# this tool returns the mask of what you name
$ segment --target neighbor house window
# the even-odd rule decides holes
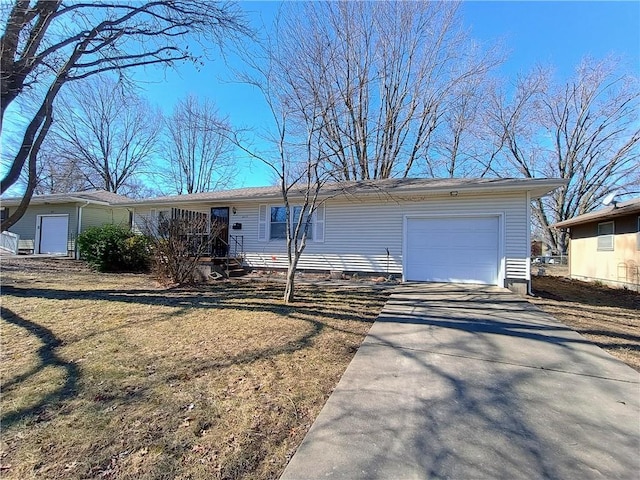
[[[1,215],[0,221],[3,222],[9,217],[9,209],[6,207],[2,207],[0,210],[0,217]]]
[[[286,206],[270,206],[270,229],[269,240],[275,240],[286,239]],[[302,209],[299,205],[298,206],[293,207],[293,214],[291,219],[292,225],[294,229],[300,216]],[[310,221],[307,233],[307,238],[312,241],[313,238],[313,225]],[[301,228],[304,228],[304,222]]]
[[[609,222],[599,223],[597,227],[597,231],[598,235],[597,240],[597,251],[614,251],[614,221]]]

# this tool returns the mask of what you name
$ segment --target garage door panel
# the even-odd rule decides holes
[[[497,284],[498,268],[498,232],[499,222],[498,217],[454,217],[450,218],[408,218],[407,227],[405,276],[407,280]]]
[[[68,216],[42,216],[40,220],[40,244],[39,253],[52,254],[67,254],[68,226]]]

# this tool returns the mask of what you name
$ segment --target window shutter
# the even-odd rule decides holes
[[[264,243],[267,239],[267,204],[263,204],[259,206],[258,232],[258,241],[263,241]]]
[[[324,242],[325,220],[325,204],[321,204],[316,207],[314,222],[313,221],[314,227],[313,241],[321,243]]]

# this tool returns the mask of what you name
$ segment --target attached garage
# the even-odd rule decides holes
[[[455,215],[429,217],[411,216],[405,217],[404,279],[410,281],[456,282],[501,285],[500,261],[502,248],[501,227],[501,214],[477,216]]]
[[[39,215],[37,219],[36,233],[37,237],[36,248],[36,253],[45,254],[62,254],[66,255],[68,250],[69,226],[69,215]]]

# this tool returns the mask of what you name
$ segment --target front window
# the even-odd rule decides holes
[[[272,206],[270,210],[270,233],[269,238],[272,240],[281,240],[286,239],[286,206]],[[302,211],[302,207],[296,205],[293,209],[293,215],[291,219],[293,229],[296,225]],[[307,239],[312,240],[313,225],[311,221],[309,221],[309,225],[307,231]],[[302,229],[306,228],[304,222],[301,227]],[[308,213],[305,219],[308,220]]]
[[[270,240],[279,239],[286,239],[286,208],[283,206],[271,206],[270,227]]]
[[[597,233],[598,233],[597,242],[597,251],[614,251],[614,221],[609,222],[599,223]]]

